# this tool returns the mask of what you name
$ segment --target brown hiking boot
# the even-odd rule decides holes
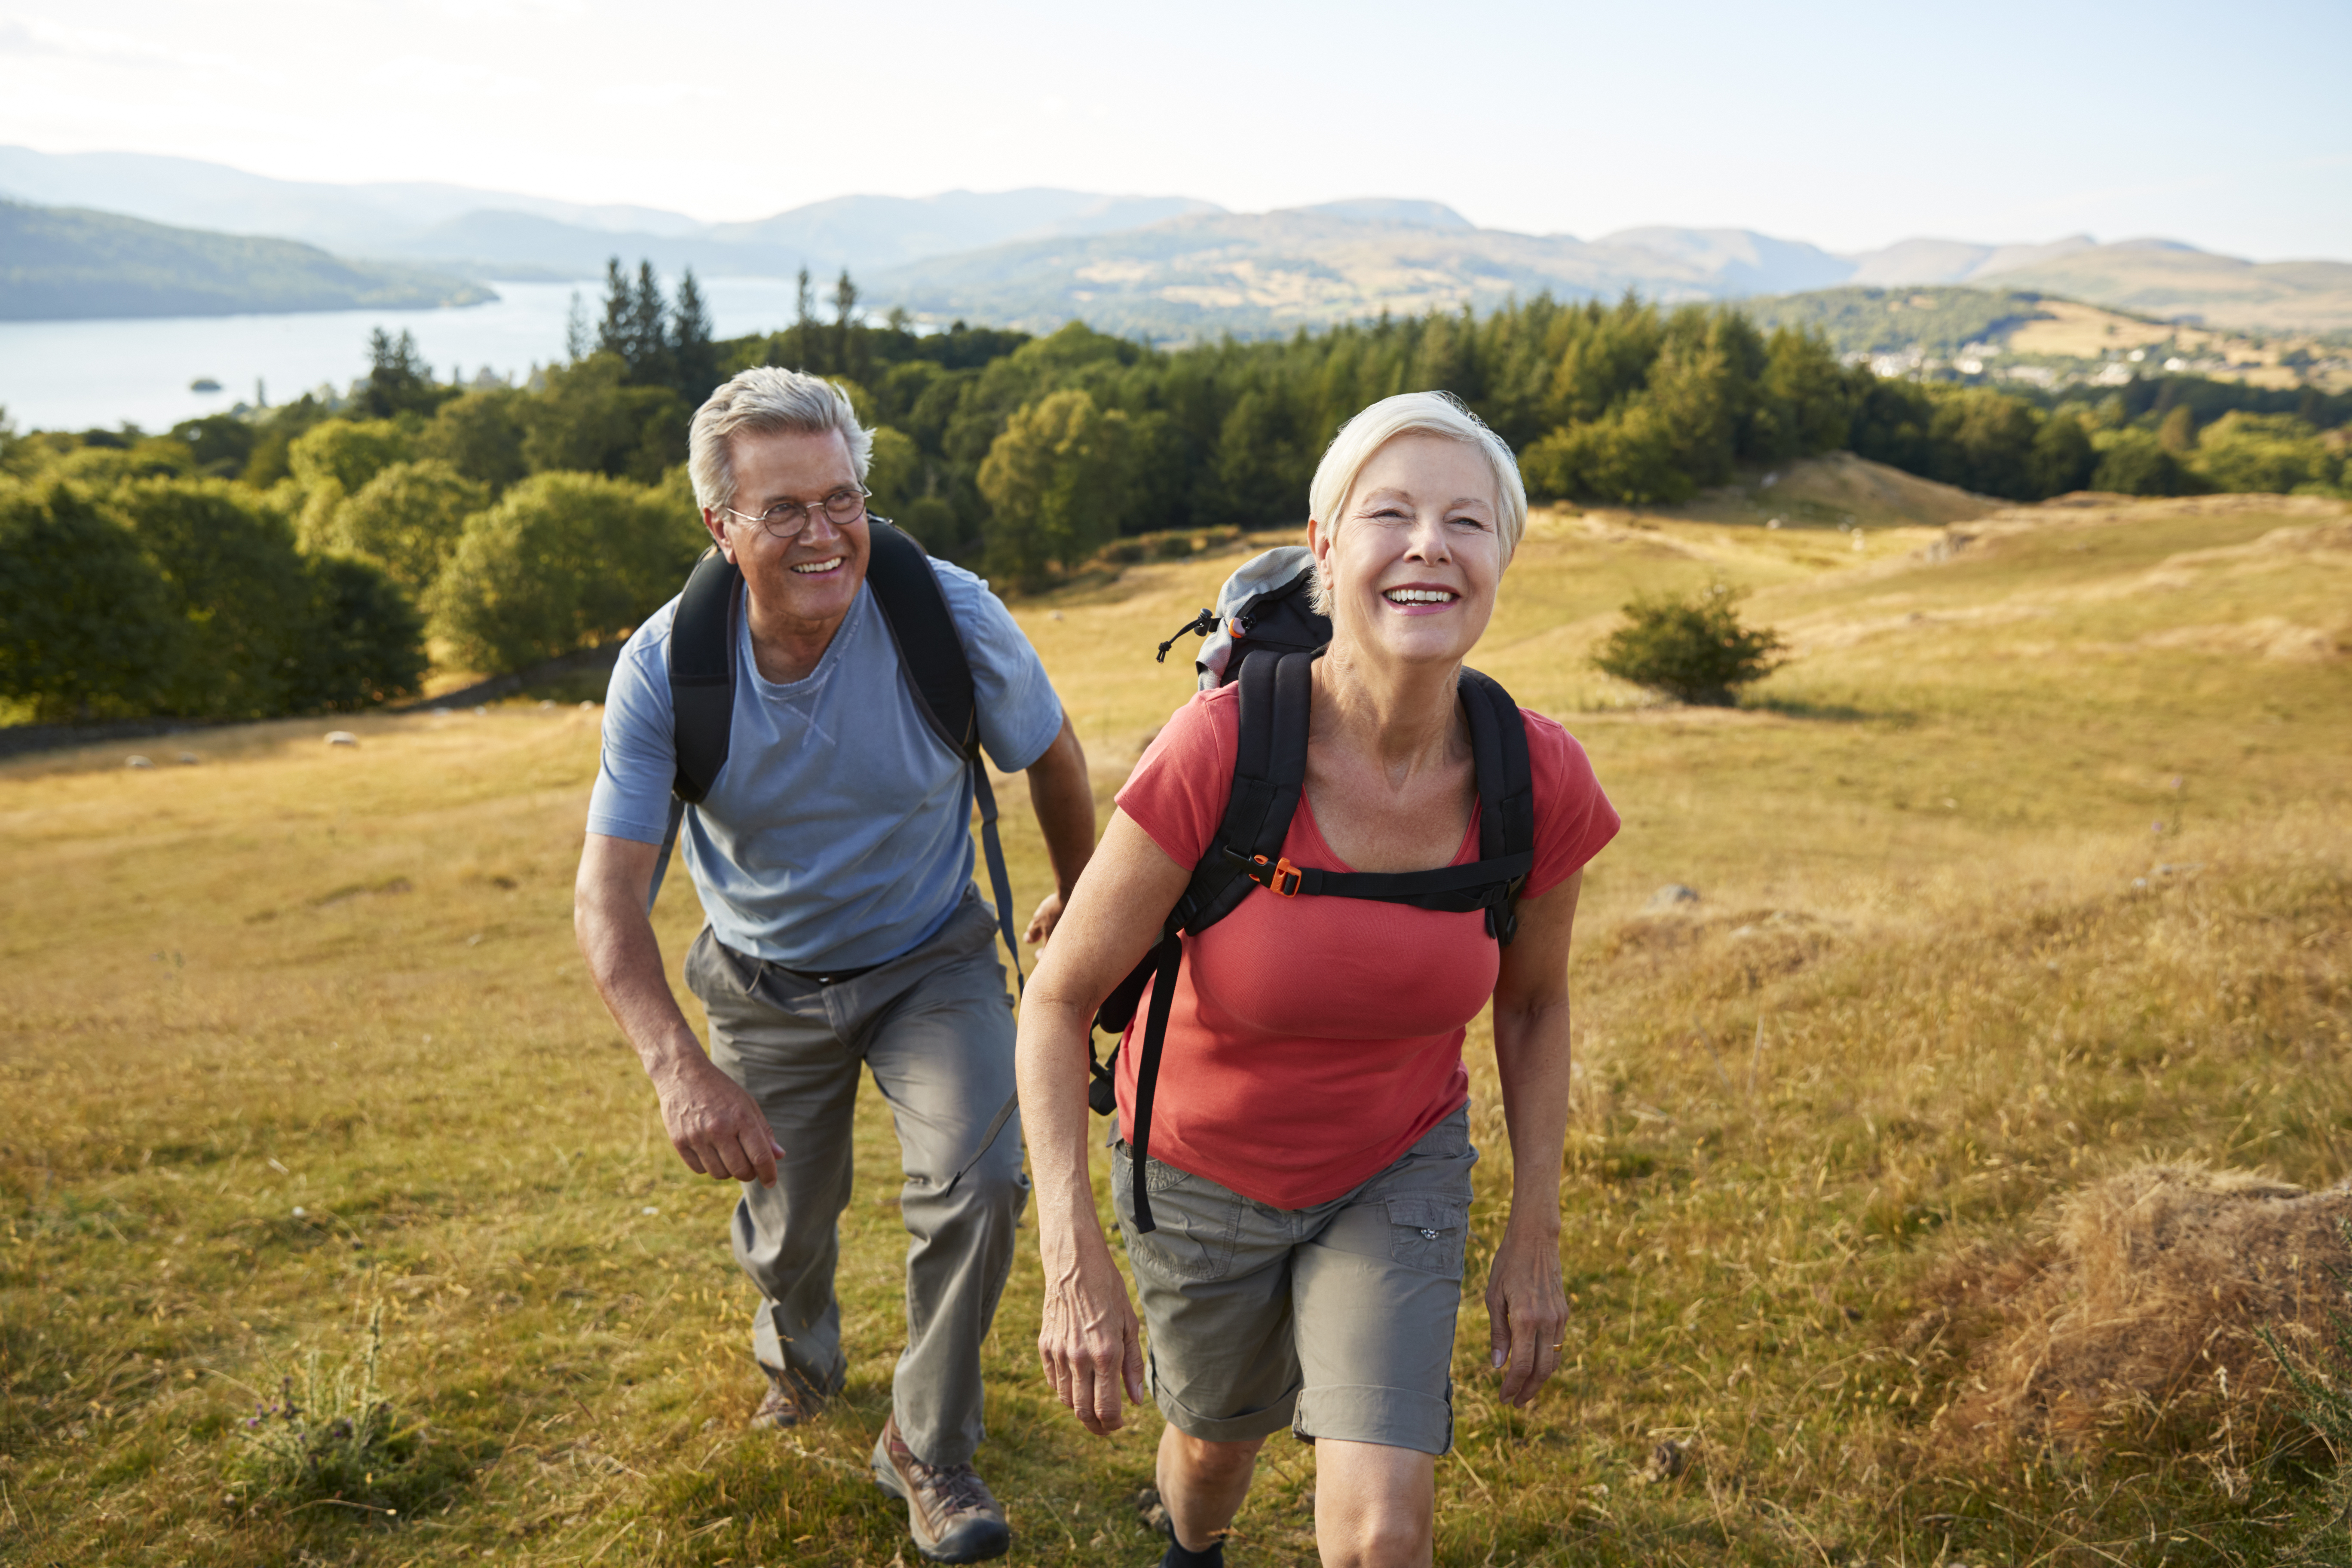
[[[790,1375],[780,1373],[761,1363],[760,1367],[769,1382],[768,1391],[747,1424],[754,1429],[783,1429],[814,1418],[823,1410],[825,1397],[805,1387]]]
[[[1004,1554],[1012,1539],[1002,1508],[970,1464],[933,1467],[917,1458],[902,1438],[894,1414],[887,1422],[872,1455],[875,1478],[885,1489],[908,1501],[910,1531],[922,1556],[932,1561],[951,1563],[971,1563]]]

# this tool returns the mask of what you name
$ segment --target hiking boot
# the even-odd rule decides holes
[[[746,1425],[755,1429],[785,1429],[813,1419],[824,1408],[824,1396],[809,1389],[789,1375],[780,1373],[761,1363],[761,1368],[769,1382],[768,1391]]]
[[[908,1501],[910,1531],[922,1556],[937,1563],[972,1563],[1002,1555],[1009,1549],[1011,1534],[1002,1508],[970,1464],[933,1467],[919,1459],[903,1441],[894,1414],[886,1423],[871,1458],[876,1479],[886,1490]]]

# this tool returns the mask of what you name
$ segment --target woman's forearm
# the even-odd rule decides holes
[[[1016,1054],[1016,1074],[1024,1137],[1028,1144],[1039,1217],[1041,1249],[1049,1272],[1071,1260],[1058,1255],[1087,1238],[1102,1243],[1087,1156],[1089,1013],[1079,1005],[1047,994],[1033,984],[1024,1005]]]
[[[1559,1185],[1570,1108],[1570,1007],[1564,995],[1526,1012],[1496,1011],[1494,1031],[1504,1110],[1514,1164],[1510,1226],[1538,1225],[1556,1234],[1559,1226]]]

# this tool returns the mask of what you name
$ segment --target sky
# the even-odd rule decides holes
[[[834,195],[1031,186],[1202,197],[1245,212],[1370,195],[1435,198],[1485,226],[1589,237],[1647,224],[1744,227],[1850,251],[1920,235],[1996,242],[2159,236],[2261,260],[2352,257],[2352,100],[2340,67],[2352,54],[2352,0],[1916,5],[1651,0],[1650,4],[776,4],[715,0],[677,7],[576,0],[0,0],[0,141],[53,152],[117,150],[194,156],[290,180],[435,180],[592,203],[635,203],[714,220],[754,218]]]

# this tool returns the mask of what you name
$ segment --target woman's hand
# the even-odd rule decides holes
[[[1127,1399],[1139,1405],[1146,1397],[1140,1330],[1125,1286],[1101,1235],[1091,1226],[1076,1226],[1052,1251],[1066,1260],[1060,1268],[1049,1258],[1039,1349],[1046,1376],[1057,1397],[1096,1435],[1107,1436],[1123,1427],[1122,1386]]]
[[[1558,1230],[1546,1234],[1537,1226],[1521,1226],[1515,1213],[1491,1266],[1486,1297],[1490,1318],[1491,1364],[1500,1374],[1499,1398],[1507,1405],[1522,1407],[1530,1405],[1559,1365],[1568,1308],[1558,1252]]]

